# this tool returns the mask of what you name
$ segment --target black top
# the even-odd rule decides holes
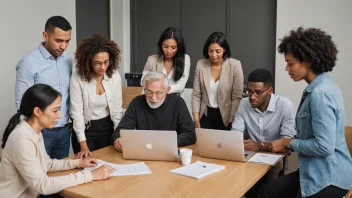
[[[120,130],[123,129],[150,130],[154,130],[177,131],[177,138],[178,146],[185,146],[190,145],[195,143],[196,141],[195,127],[187,107],[184,100],[180,97],[176,95],[172,94],[167,94],[164,103],[159,107],[155,109],[150,108],[146,100],[145,95],[141,95],[134,98],[129,105],[124,115],[115,131],[112,135],[112,144],[116,139],[120,138]]]

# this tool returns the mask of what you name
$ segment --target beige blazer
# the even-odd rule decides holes
[[[232,58],[227,58],[223,63],[219,81],[218,94],[218,103],[224,125],[228,127],[230,116],[235,116],[241,99],[242,99],[243,83],[243,74],[242,67],[240,61]],[[192,102],[192,113],[199,113],[199,120],[203,114],[207,115],[207,107],[209,104],[210,75],[210,69],[211,61],[208,59],[202,59],[197,62],[194,79],[193,85]]]
[[[184,62],[185,66],[183,76],[176,82],[174,81],[173,76],[173,71],[169,74],[168,78],[171,89],[170,89],[169,93],[175,93],[180,94],[181,97],[183,97],[183,91],[186,85],[189,76],[190,66],[191,65],[190,58],[186,53]],[[144,70],[142,74],[142,80],[144,75],[145,75],[150,71],[156,71],[163,72],[163,67],[164,69],[163,62],[163,58],[160,58],[157,53],[156,55],[149,56],[145,65]]]

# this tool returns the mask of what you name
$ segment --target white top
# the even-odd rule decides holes
[[[174,74],[174,68],[172,68],[168,75],[167,74],[165,67],[163,67],[162,72],[163,73],[166,75],[167,75],[167,79],[168,77],[170,87],[174,87],[171,85],[175,85],[178,83],[176,82],[175,82],[173,78]],[[183,91],[183,90],[179,93],[182,98],[184,96]]]
[[[98,120],[107,117],[109,114],[109,109],[107,100],[105,91],[104,93],[100,95],[96,94],[96,100],[93,111],[92,116],[92,120]]]
[[[57,177],[47,175],[48,172],[52,172],[73,169],[78,167],[79,163],[79,159],[67,160],[50,159],[45,149],[42,133],[36,133],[26,121],[22,120],[11,133],[4,148],[0,165],[0,197],[12,197],[31,198],[36,197],[40,194],[53,194],[70,187],[80,184],[87,183],[92,181],[92,175],[90,171],[81,171],[63,176]]]
[[[71,78],[70,93],[70,115],[73,120],[73,127],[76,134],[79,142],[86,140],[85,133],[85,126],[92,118],[93,110],[97,99],[96,94],[96,85],[97,83],[93,78],[90,83],[80,77],[77,72],[73,73]],[[117,127],[122,117],[122,94],[121,77],[117,71],[113,73],[111,79],[105,74],[102,82],[106,95],[109,112],[110,117],[114,124],[114,129]]]
[[[217,98],[218,94],[217,94],[218,92],[219,80],[216,82],[215,83],[211,80],[210,81],[209,99],[209,106],[213,108],[217,108],[219,107],[218,102],[218,96]]]
[[[162,70],[162,73],[166,74],[168,78],[170,86],[176,84],[176,83],[173,79],[174,72],[174,68],[173,67],[169,73],[169,75],[167,75],[166,70],[164,67]]]

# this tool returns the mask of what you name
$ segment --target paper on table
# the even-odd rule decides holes
[[[91,167],[83,169],[86,170],[93,170],[100,167],[104,165],[108,165],[114,168],[115,169],[113,173],[109,176],[117,176],[134,175],[147,174],[151,174],[151,171],[148,167],[144,162],[134,163],[136,164],[115,164],[111,163],[101,160],[96,160],[98,161],[98,165],[95,167]]]
[[[186,166],[185,166],[171,170],[170,171],[170,172],[182,175],[187,176],[194,178],[199,179],[206,176],[216,172],[224,169],[225,167],[225,166],[198,161],[194,163]]]
[[[271,154],[261,153],[257,153],[249,159],[248,162],[263,164],[271,165],[274,166],[283,156],[284,155]]]

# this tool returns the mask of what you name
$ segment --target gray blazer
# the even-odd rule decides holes
[[[243,84],[243,74],[242,67],[240,61],[232,58],[227,58],[223,63],[220,78],[218,90],[218,103],[224,125],[228,127],[230,116],[235,116],[240,102],[242,98]],[[209,105],[209,99],[208,95],[210,87],[210,69],[211,61],[208,59],[202,59],[197,62],[194,79],[193,85],[192,102],[192,113],[199,113],[199,120],[203,114],[207,115],[207,105]]]

